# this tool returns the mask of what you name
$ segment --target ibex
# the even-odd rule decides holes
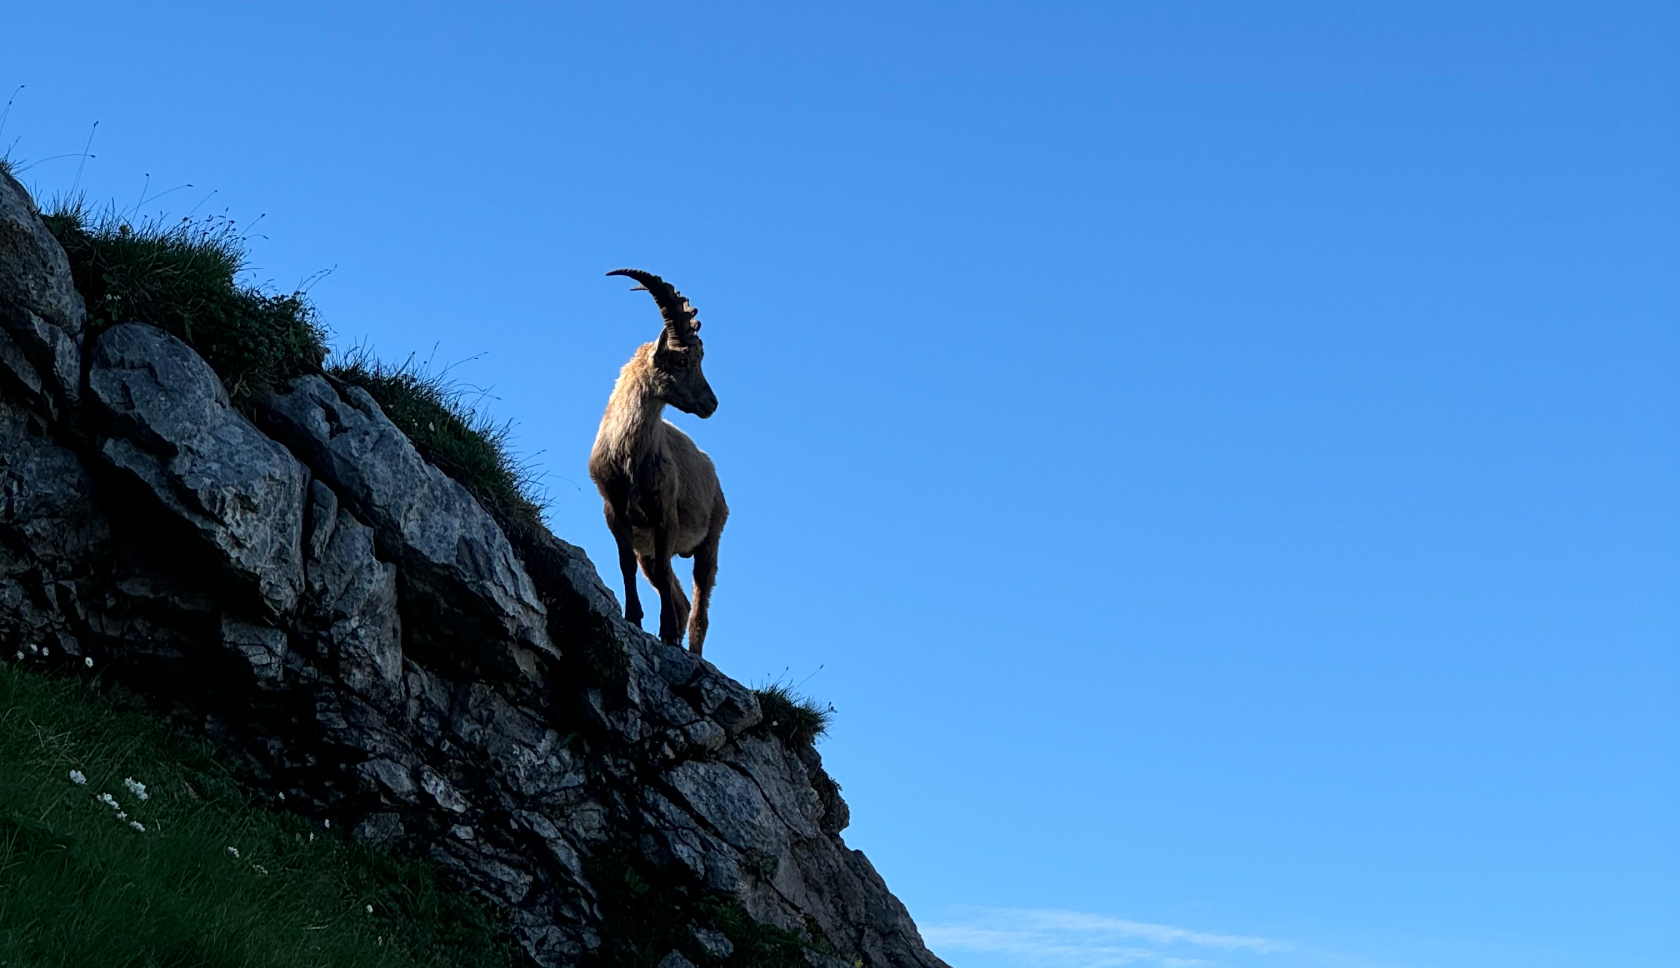
[[[634,576],[637,563],[660,596],[660,639],[680,647],[686,624],[690,649],[699,655],[707,633],[709,600],[715,583],[719,539],[729,513],[712,460],[684,433],[661,417],[666,404],[707,419],[719,403],[702,372],[703,346],[698,334],[701,325],[692,306],[676,289],[655,274],[633,269],[618,269],[606,274],[630,277],[653,296],[664,320],[664,330],[655,341],[641,346],[621,370],[600,425],[589,462],[589,473],[603,498],[606,522],[616,541],[625,594],[625,618],[639,625],[643,616]],[[672,554],[693,558],[693,610],[670,563]]]

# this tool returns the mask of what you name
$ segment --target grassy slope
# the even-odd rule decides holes
[[[117,709],[86,683],[25,671],[12,662],[0,670],[0,965],[120,968],[124,966],[260,966],[264,968],[507,965],[510,952],[496,940],[497,926],[483,907],[435,888],[430,866],[373,854],[304,819],[254,805],[206,747],[176,738],[144,716]],[[97,796],[108,792],[144,831],[134,829]],[[144,783],[150,798],[143,801],[123,783],[129,777]],[[72,769],[86,775],[86,786],[72,782]]]

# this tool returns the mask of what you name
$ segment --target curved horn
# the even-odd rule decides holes
[[[626,276],[638,282],[656,301],[668,331],[681,343],[692,344],[696,339],[701,323],[696,317],[696,311],[682,294],[658,275],[641,270],[625,268],[606,272],[608,276]]]

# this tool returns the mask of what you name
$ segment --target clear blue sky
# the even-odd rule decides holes
[[[628,264],[665,274],[700,307],[719,412],[709,421],[675,417],[716,459],[732,506],[707,656],[740,679],[785,676],[840,710],[823,752],[854,808],[848,842],[865,850],[956,968],[1142,965],[1590,968],[1680,965],[1680,7],[1668,3],[1336,3],[411,5],[35,3],[8,7],[0,86],[25,85],[0,137],[45,196],[72,186],[90,125],[101,123],[80,187],[146,213],[224,212],[259,225],[253,278],[286,289],[329,267],[312,292],[338,344],[455,363],[548,477],[553,527],[606,564],[613,556],[584,462],[617,367],[659,327],[652,303],[603,271]]]

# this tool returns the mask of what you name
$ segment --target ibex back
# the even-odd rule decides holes
[[[607,274],[631,277],[655,298],[665,323],[657,340],[641,346],[622,368],[603,417],[589,462],[589,473],[603,498],[606,522],[615,539],[624,586],[626,619],[639,625],[643,616],[634,576],[637,563],[661,598],[659,636],[668,644],[681,646],[686,625],[690,650],[701,653],[707,631],[709,603],[716,576],[719,540],[729,512],[712,461],[687,435],[661,417],[667,404],[705,419],[717,409],[717,399],[702,373],[703,350],[695,310],[675,288],[653,273],[620,268]],[[691,609],[671,565],[671,555],[692,556],[694,601]]]

